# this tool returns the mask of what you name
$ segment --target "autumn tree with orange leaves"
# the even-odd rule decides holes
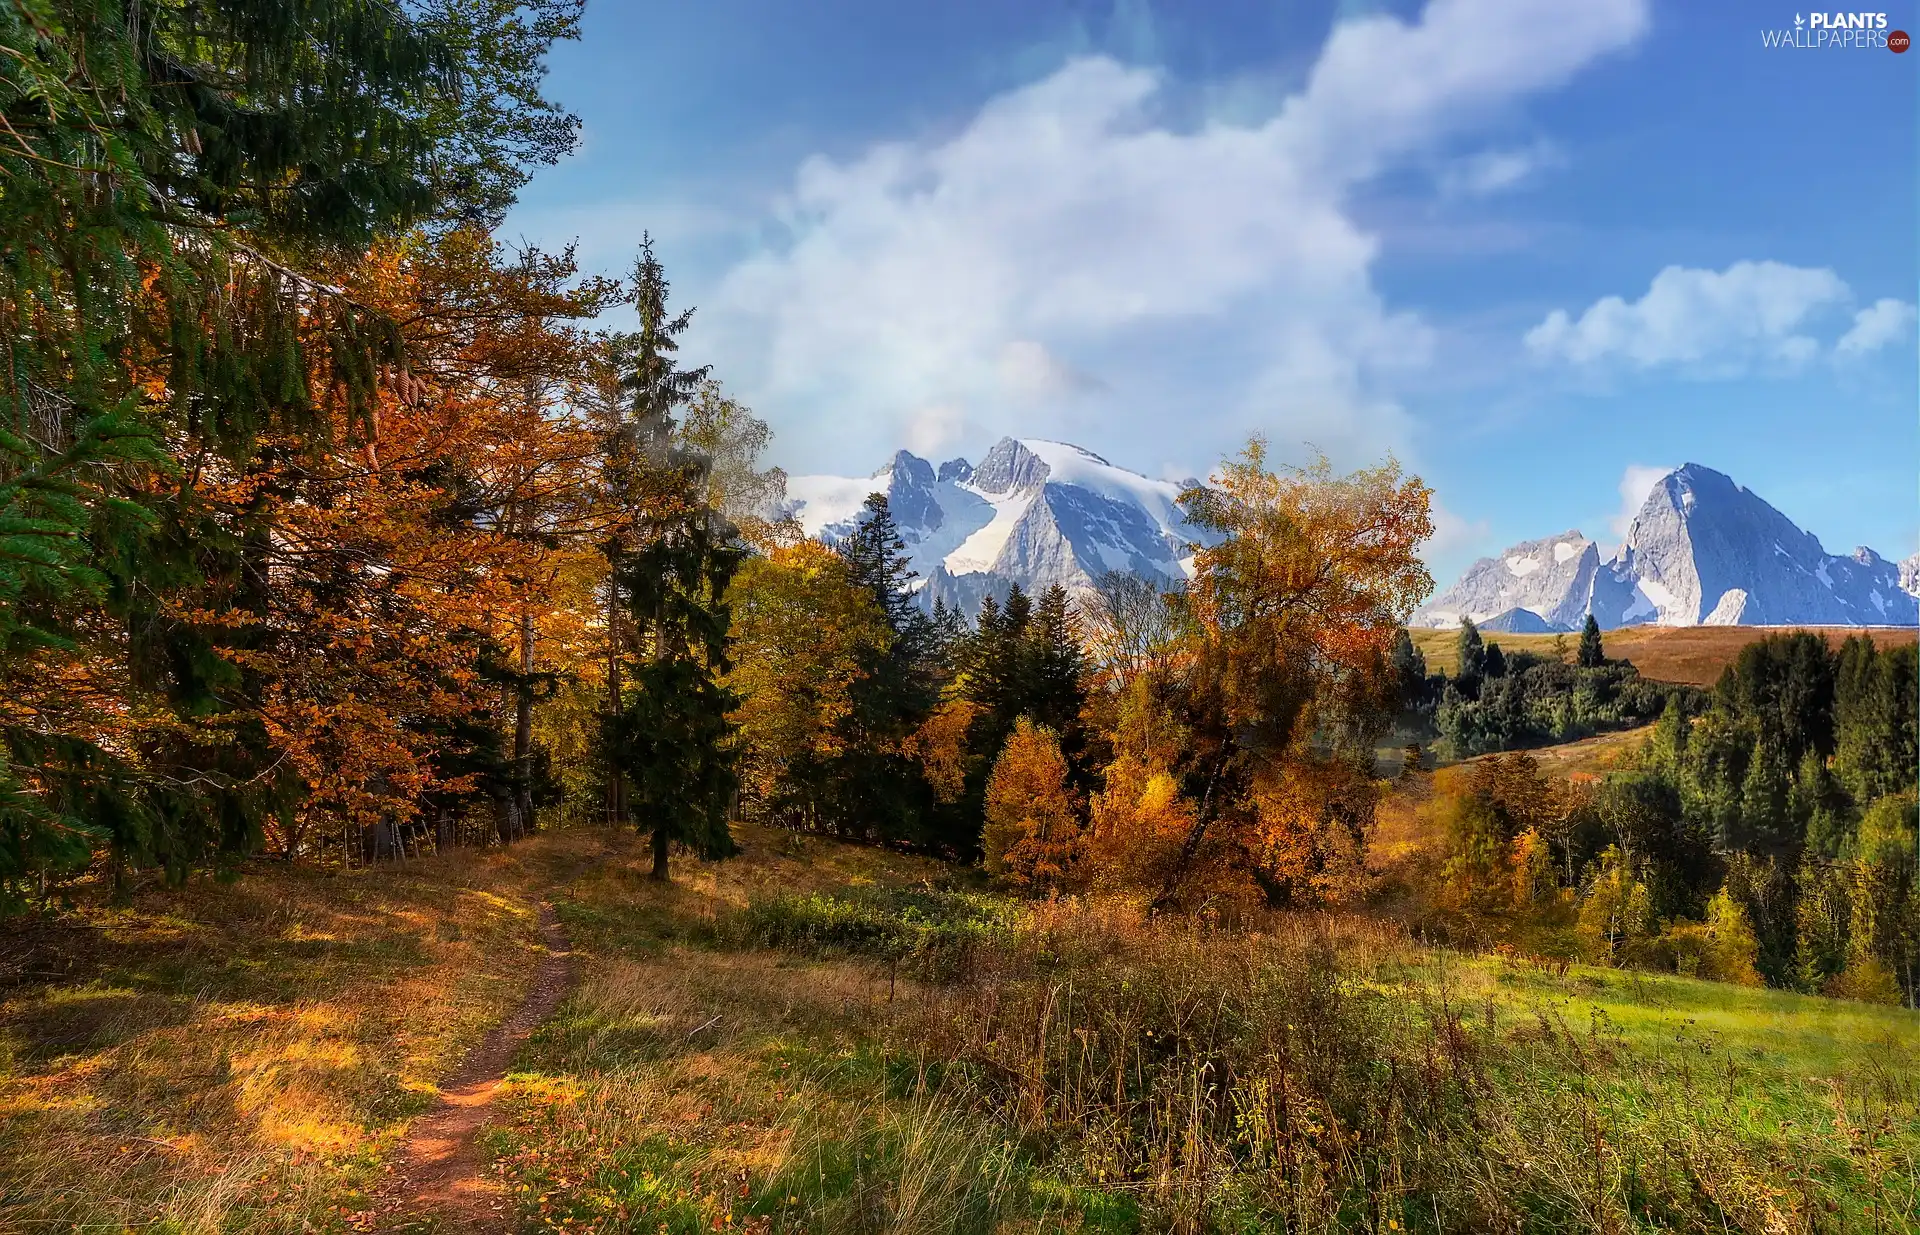
[[[1355,874],[1361,832],[1372,813],[1371,746],[1397,707],[1387,663],[1393,634],[1432,586],[1417,549],[1431,534],[1430,489],[1393,463],[1337,476],[1323,457],[1306,468],[1267,469],[1265,443],[1257,437],[1206,486],[1190,489],[1181,499],[1190,521],[1219,539],[1197,552],[1179,645],[1160,659],[1165,668],[1134,675],[1115,741],[1116,750],[1141,766],[1109,787],[1122,795],[1102,803],[1107,828],[1161,838],[1178,819],[1178,843],[1161,840],[1151,904],[1163,910],[1230,887],[1275,901],[1337,891]],[[1180,806],[1152,787],[1162,773],[1177,787]]]

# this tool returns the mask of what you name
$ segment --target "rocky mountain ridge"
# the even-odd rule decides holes
[[[1496,557],[1480,559],[1456,582],[1415,613],[1414,625],[1456,627],[1463,616],[1479,622],[1502,619],[1515,630],[1530,625],[1513,611],[1529,613],[1548,630],[1575,630],[1591,612],[1604,630],[1633,625],[1786,625],[1875,626],[1920,624],[1920,554],[1896,564],[1864,546],[1847,556],[1828,554],[1816,537],[1722,473],[1691,462],[1666,474],[1653,488],[1633,520],[1620,551],[1603,562],[1598,545],[1575,530],[1514,546]]]

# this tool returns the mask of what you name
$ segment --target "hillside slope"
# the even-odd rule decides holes
[[[1779,628],[1742,626],[1682,627],[1641,626],[1606,632],[1604,643],[1607,656],[1632,662],[1641,675],[1652,680],[1711,686],[1746,645],[1780,632]],[[1451,675],[1457,667],[1457,631],[1412,627],[1408,631],[1432,671]],[[1915,642],[1920,636],[1914,628],[1811,627],[1835,646],[1852,636],[1867,636],[1882,646]],[[1551,656],[1556,643],[1556,635],[1492,633],[1485,638],[1507,650],[1523,650]],[[1571,635],[1557,636],[1570,653],[1576,639]]]

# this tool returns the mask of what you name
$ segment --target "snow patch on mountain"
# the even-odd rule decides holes
[[[1438,596],[1416,615],[1416,625],[1457,626],[1464,615],[1478,623],[1517,608],[1527,610],[1548,628],[1571,627],[1584,619],[1584,610],[1573,598],[1584,599],[1599,564],[1598,546],[1575,529],[1562,534],[1513,546],[1497,558],[1484,558],[1475,563],[1456,584]]]

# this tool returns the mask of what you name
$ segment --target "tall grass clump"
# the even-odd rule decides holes
[[[1601,1013],[1576,1027],[1548,1007],[1521,1008],[1476,985],[1477,971],[1407,946],[1382,928],[1331,918],[1276,918],[1265,931],[1219,931],[1145,920],[1109,906],[1036,906],[1022,922],[981,942],[962,975],[895,1004],[895,1046],[940,1063],[947,1094],[1005,1128],[1031,1160],[1060,1179],[1137,1199],[1144,1228],[1177,1231],[1919,1231],[1920,1100],[1913,1073],[1862,1064],[1846,1077],[1795,1088],[1751,1060],[1704,1055],[1690,1042],[1670,1053],[1630,1045]]]

